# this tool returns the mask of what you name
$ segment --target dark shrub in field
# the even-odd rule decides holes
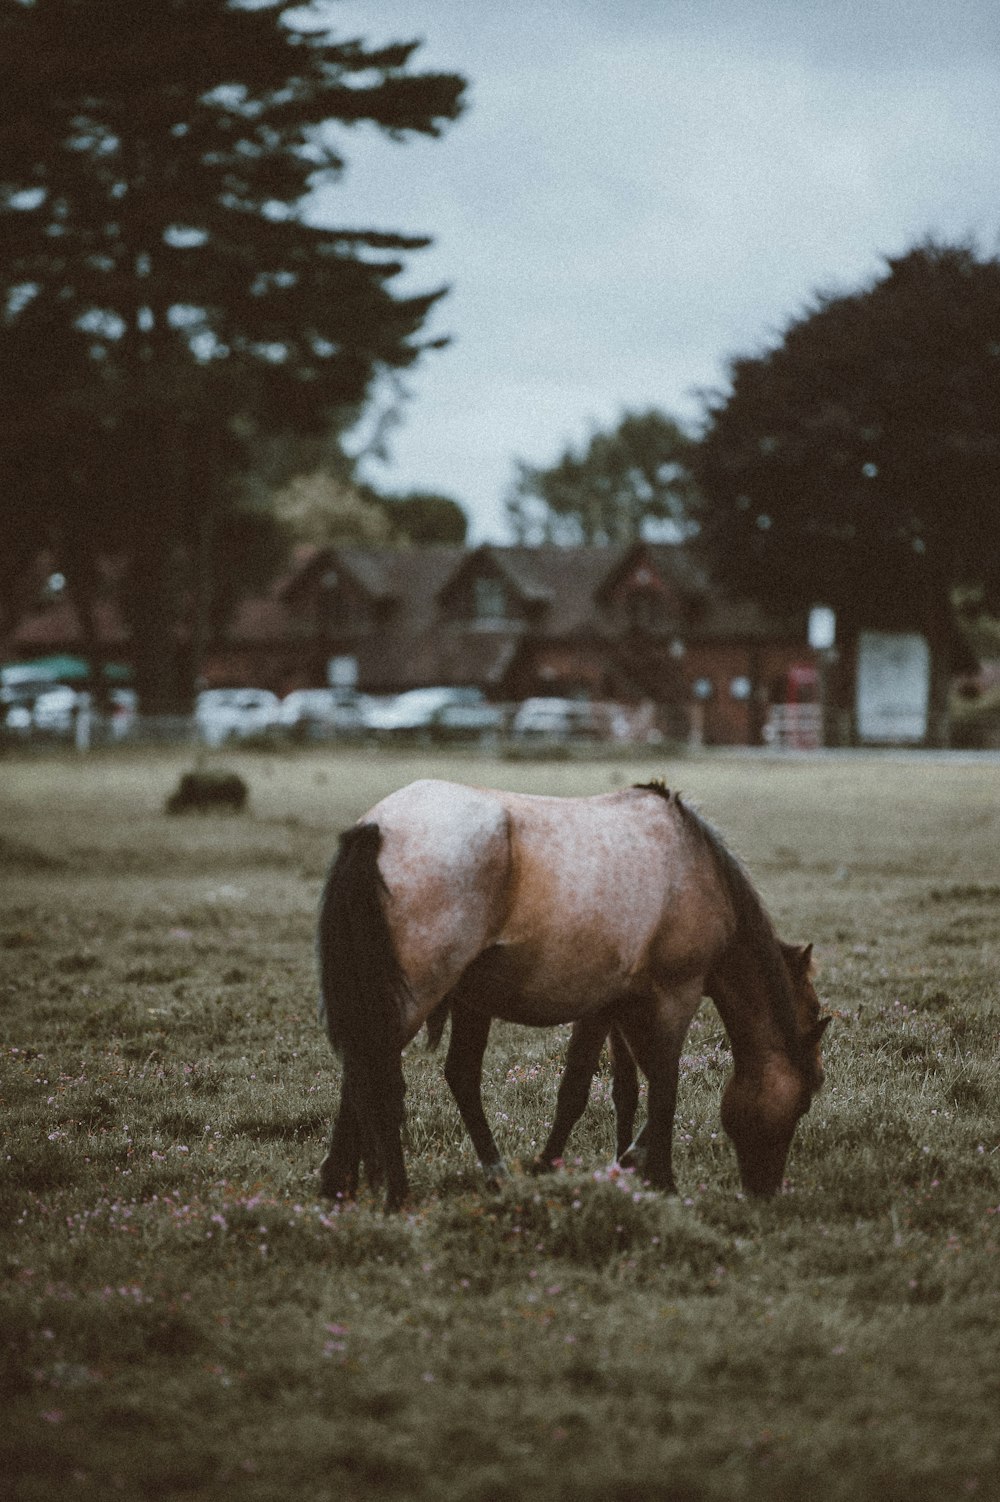
[[[195,771],[182,774],[178,786],[166,801],[165,810],[169,815],[192,811],[205,812],[221,809],[239,813],[244,809],[249,794],[244,779],[234,772],[214,771]]]

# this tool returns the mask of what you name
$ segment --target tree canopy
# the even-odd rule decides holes
[[[375,493],[385,509],[394,538],[403,544],[420,546],[437,544],[460,545],[465,542],[468,529],[468,519],[462,506],[451,497],[434,492],[410,491],[399,493]]]
[[[256,516],[272,516],[285,537],[295,542],[349,543],[400,547],[463,543],[469,522],[461,505],[450,497],[422,491],[399,493],[385,491],[361,478],[362,461],[373,454],[386,457],[379,435],[354,457],[346,451],[336,424],[325,433],[300,435],[272,434],[257,439],[252,446],[253,459],[243,487],[246,509]]]
[[[1000,260],[979,257],[973,248],[929,242],[889,260],[875,282],[847,295],[818,295],[772,349],[731,362],[729,391],[710,400],[704,437],[695,454],[695,471],[706,501],[701,538],[717,575],[741,589],[792,604],[825,603],[867,624],[940,619],[959,583],[980,586],[994,602],[1000,597]]]
[[[5,537],[44,534],[82,605],[96,549],[112,545],[130,557],[136,611],[132,620],[142,696],[156,705],[175,695],[179,615],[206,514],[227,504],[254,434],[316,432],[364,402],[381,372],[409,367],[433,343],[421,330],[442,289],[402,296],[393,289],[408,253],[428,244],[427,238],[384,229],[319,227],[304,215],[307,191],[344,171],[340,127],[374,126],[401,140],[411,133],[435,135],[460,112],[463,81],[454,75],[409,72],[414,42],[378,46],[330,35],[330,9],[257,0],[2,0],[0,46],[5,63],[5,109],[0,134],[0,305],[6,348],[0,394],[14,417],[3,465],[15,500],[0,511]]]
[[[467,534],[467,518],[461,506],[450,498],[435,493],[415,492],[387,495],[356,479],[348,463],[339,473],[330,467],[295,476],[274,497],[274,516],[294,540],[323,545],[354,545],[404,547],[440,544],[461,545]]]
[[[519,461],[517,475],[508,498],[507,511],[515,535],[520,542],[595,543],[625,543],[639,538],[653,523],[677,539],[691,532],[698,505],[690,471],[691,440],[674,420],[658,410],[626,412],[613,430],[594,432],[583,448],[568,447],[551,467],[535,467]]]

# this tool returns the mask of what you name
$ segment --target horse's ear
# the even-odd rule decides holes
[[[807,975],[812,968],[812,943],[782,943],[781,947],[785,957],[785,964],[797,975]]]
[[[832,1020],[832,1015],[828,1014],[819,1019],[810,1032],[810,1041],[815,1044],[818,1044],[827,1028]]]

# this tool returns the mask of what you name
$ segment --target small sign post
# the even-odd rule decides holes
[[[837,659],[836,643],[836,617],[833,609],[824,605],[815,605],[809,611],[807,631],[808,645],[816,653],[818,664],[818,692],[820,707],[820,744],[825,747],[833,742],[830,697],[830,673]]]

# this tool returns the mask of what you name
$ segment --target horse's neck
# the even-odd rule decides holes
[[[769,968],[763,956],[746,945],[734,944],[708,979],[707,989],[724,1023],[732,1048],[734,1064],[738,1073],[756,1074],[776,1055],[788,1057],[787,1031],[777,1010],[779,999],[775,996]]]

